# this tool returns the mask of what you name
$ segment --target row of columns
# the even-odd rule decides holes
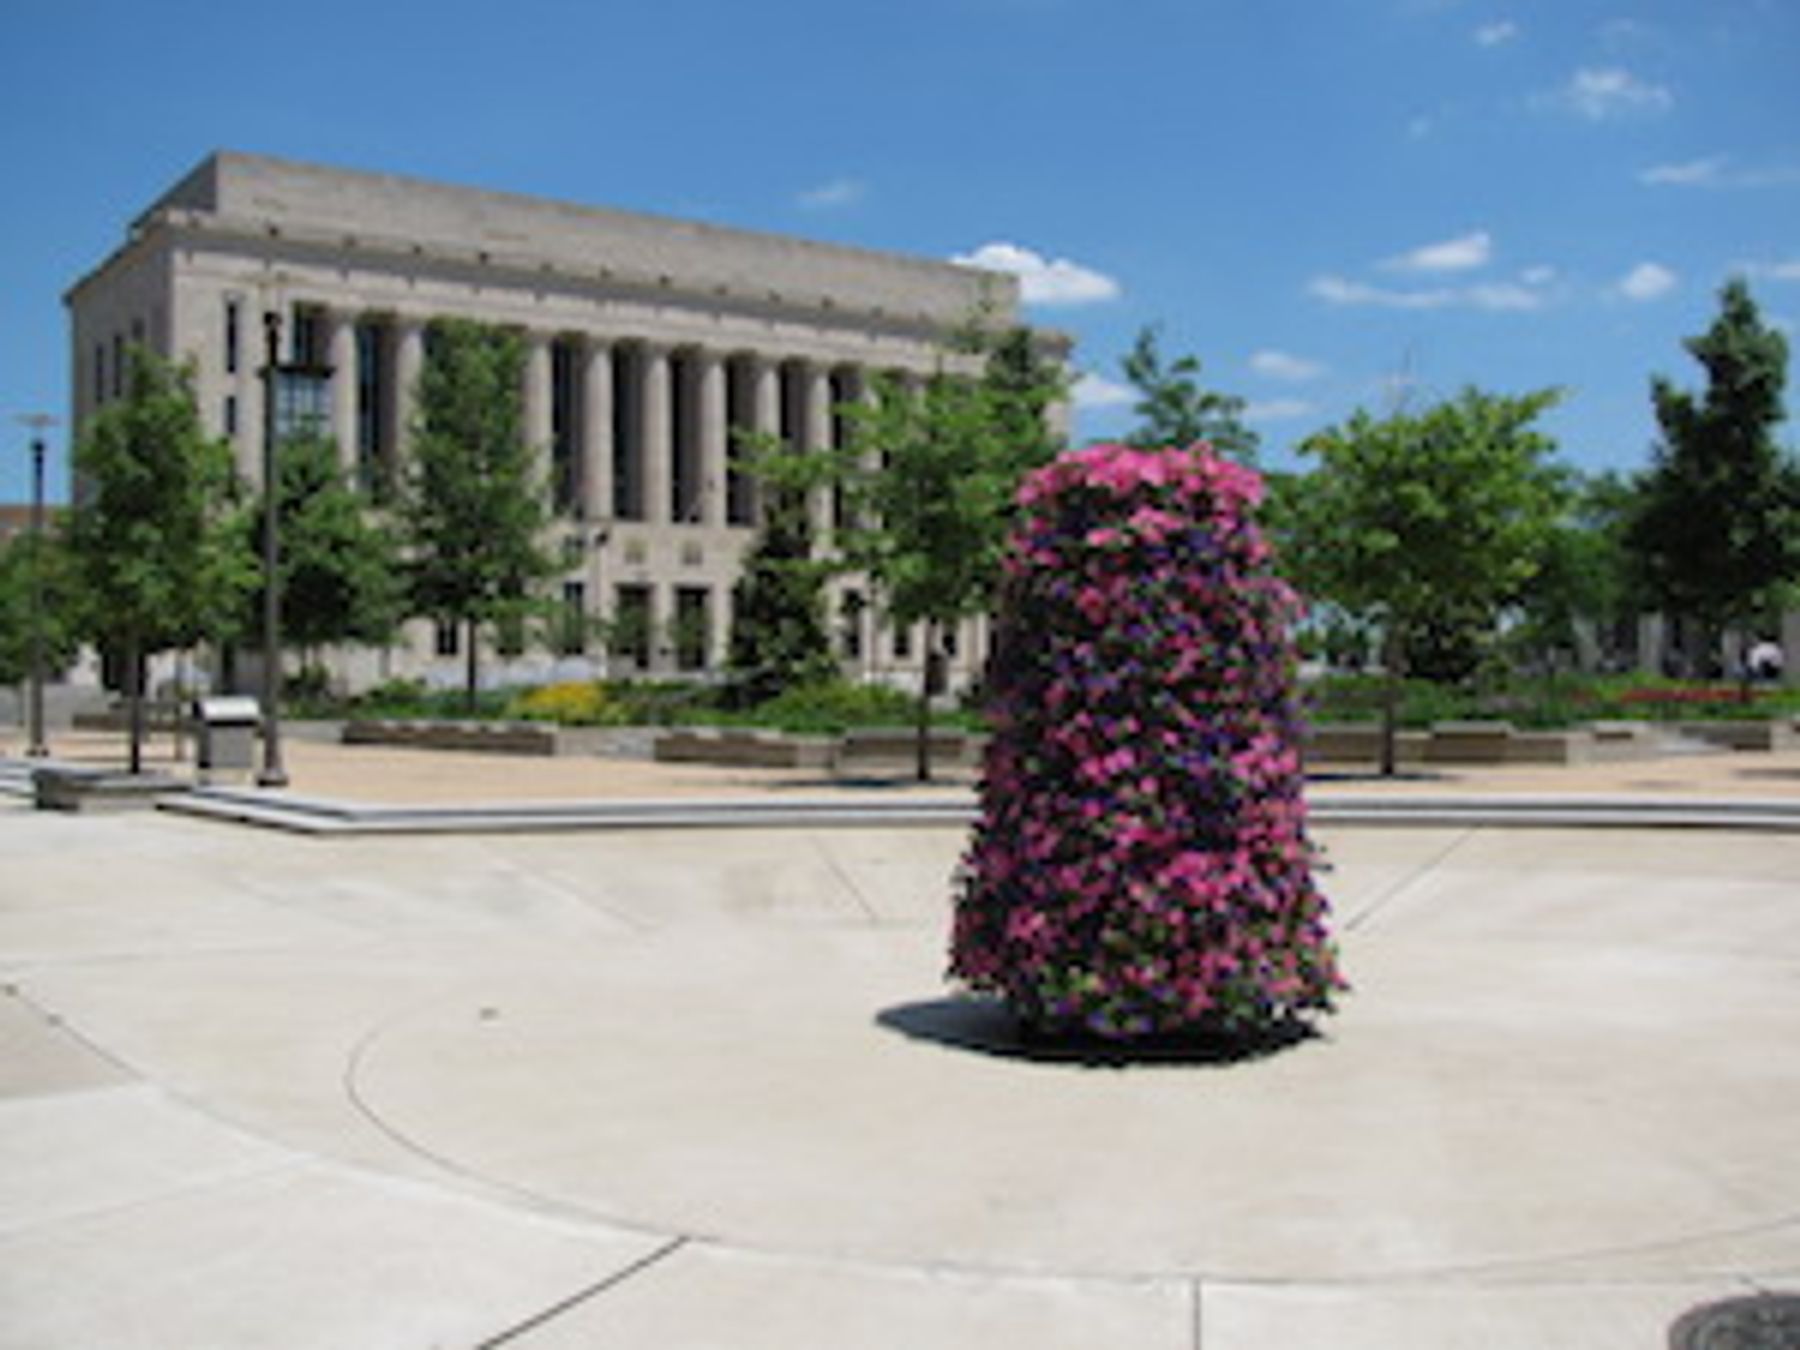
[[[640,519],[651,526],[684,523],[718,526],[727,524],[729,463],[728,382],[741,369],[739,422],[758,432],[777,435],[782,429],[782,369],[791,367],[801,381],[802,414],[788,430],[807,449],[829,446],[833,429],[833,373],[850,367],[662,342],[527,332],[523,397],[523,430],[527,444],[540,456],[540,481],[550,483],[553,472],[555,343],[573,344],[574,425],[563,430],[575,446],[571,505],[588,519]],[[380,411],[380,448],[391,466],[404,461],[414,397],[424,360],[424,322],[403,318],[384,318],[381,382],[387,386]],[[327,358],[333,368],[332,422],[346,469],[353,472],[361,455],[359,313],[333,310],[325,315]],[[623,397],[630,417],[623,430],[632,443],[634,479],[622,494],[615,479],[617,414]],[[686,501],[674,503],[678,451],[688,451]],[[688,445],[677,443],[675,397],[686,402]],[[635,390],[619,389],[615,375],[623,370],[635,383]],[[864,397],[869,385],[858,370],[854,388]],[[615,364],[615,352],[628,351],[629,360]]]

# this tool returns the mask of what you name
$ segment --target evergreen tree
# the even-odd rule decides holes
[[[242,597],[254,582],[256,563],[245,545],[246,531],[228,510],[233,483],[231,452],[225,442],[204,435],[193,395],[190,371],[172,366],[145,349],[130,352],[127,395],[97,412],[85,429],[74,455],[77,489],[68,538],[75,569],[86,631],[120,659],[130,711],[129,762],[132,773],[141,771],[143,660],[155,652],[192,643],[228,631],[242,608]]]
[[[835,669],[824,619],[823,583],[826,571],[815,562],[805,492],[773,483],[763,495],[763,520],[760,535],[744,561],[742,572],[735,585],[728,660],[732,699],[747,707],[772,699],[785,689],[828,679]]]
[[[1698,399],[1659,376],[1652,381],[1652,397],[1662,434],[1628,538],[1650,598],[1669,614],[1694,620],[1700,630],[1703,660],[1715,660],[1724,629],[1757,622],[1781,584],[1800,573],[1800,471],[1775,443],[1772,430],[1782,420],[1788,344],[1780,331],[1763,323],[1745,282],[1734,279],[1721,290],[1719,314],[1708,331],[1683,343],[1707,374],[1707,389]]]
[[[418,413],[397,510],[408,555],[410,612],[464,627],[466,646],[465,703],[473,712],[479,680],[479,650],[483,627],[518,620],[532,604],[532,588],[555,570],[556,562],[540,540],[546,519],[542,485],[535,480],[533,450],[525,444],[521,430],[522,346],[518,337],[505,329],[446,318],[429,326],[417,400]]]

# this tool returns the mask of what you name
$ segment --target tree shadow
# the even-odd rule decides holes
[[[1260,1032],[1232,1032],[1212,1028],[1126,1040],[1115,1040],[1077,1031],[1050,1031],[1029,1026],[997,999],[968,996],[949,996],[895,1005],[876,1014],[876,1024],[913,1040],[932,1043],[944,1048],[1027,1062],[1115,1068],[1161,1065],[1227,1066],[1266,1058],[1319,1038],[1316,1028],[1298,1019],[1288,1019]]]

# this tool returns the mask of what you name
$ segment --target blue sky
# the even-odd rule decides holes
[[[0,227],[0,501],[26,493],[24,410],[67,411],[65,288],[116,246],[129,219],[211,149],[230,148],[710,221],[929,256],[999,259],[1025,272],[1031,319],[1077,338],[1083,437],[1119,432],[1129,418],[1115,403],[1119,356],[1142,324],[1161,323],[1165,350],[1199,355],[1205,382],[1248,399],[1270,463],[1288,464],[1293,442],[1355,410],[1451,394],[1467,382],[1510,393],[1556,384],[1569,392],[1548,423],[1568,461],[1585,468],[1642,466],[1655,433],[1646,393],[1652,372],[1697,380],[1679,340],[1705,327],[1727,275],[1746,273],[1766,314],[1786,325],[1800,318],[1800,8],[1795,0],[1507,3],[1491,0],[722,0],[244,5],[99,0],[1,0],[0,149],[11,186]]]

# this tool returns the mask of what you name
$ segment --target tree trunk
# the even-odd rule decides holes
[[[127,634],[125,645],[124,675],[127,693],[128,727],[128,773],[135,775],[142,773],[142,744],[144,732],[143,703],[144,674],[137,635],[133,632]]]
[[[477,695],[479,672],[478,640],[479,630],[478,620],[471,617],[467,622],[466,636],[467,640],[465,696],[465,711],[471,718],[475,715],[477,708]]]
[[[936,624],[928,622],[925,627],[923,660],[916,713],[915,758],[915,775],[917,781],[923,783],[931,781],[930,714],[936,645]]]
[[[1395,776],[1397,772],[1398,715],[1403,675],[1403,645],[1397,628],[1389,633],[1384,661],[1384,674],[1380,764],[1380,774],[1385,777]]]

